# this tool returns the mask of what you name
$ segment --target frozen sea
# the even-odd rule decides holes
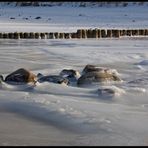
[[[148,145],[148,89],[148,38],[142,37],[135,37],[129,38],[128,37],[116,39],[52,39],[41,39],[37,40],[33,39],[22,39],[18,40],[0,39],[0,74],[5,76],[19,68],[26,68],[36,74],[41,73],[45,75],[52,74],[58,74],[64,69],[73,69],[77,70],[81,73],[84,67],[88,64],[93,64],[101,67],[105,67],[117,70],[120,77],[123,81],[119,83],[109,83],[92,85],[86,87],[68,86],[52,83],[39,83],[32,89],[22,89],[4,86],[0,90],[0,145],[5,146],[11,145],[16,146],[16,145],[27,146],[31,145],[44,146],[62,145],[79,146],[84,145],[89,146],[94,145],[112,146],[116,145],[123,146],[134,145],[138,146]],[[78,28],[84,27],[88,28],[92,27],[119,28],[147,28],[147,6],[139,6],[134,7],[130,6],[125,8],[80,8],[58,7],[59,12],[53,7],[49,9],[37,7],[36,8],[2,7],[0,9],[1,14],[0,19],[0,31],[4,32],[15,31],[74,31]],[[100,95],[97,90],[102,87],[110,88],[116,91],[115,95],[111,96],[106,93]],[[42,16],[42,20],[24,20],[23,17],[34,18],[39,15]],[[46,22],[47,18],[51,18],[50,22]],[[10,20],[10,17],[15,17],[15,20]],[[93,21],[88,21],[90,17]],[[135,22],[131,21],[135,18]],[[65,13],[69,11],[69,14]]]

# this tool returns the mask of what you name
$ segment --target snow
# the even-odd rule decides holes
[[[148,45],[147,38],[122,38],[118,39],[70,39],[66,40],[62,39],[28,39],[17,40],[5,39],[0,39],[0,74],[5,76],[21,67],[26,68],[36,74],[41,73],[44,75],[55,74],[59,74],[64,69],[73,69],[82,73],[83,68],[88,64],[94,64],[98,66],[112,69],[124,82],[97,84],[87,87],[69,86],[46,82],[44,83],[37,83],[37,86],[31,89],[13,87],[10,89],[6,86],[4,89],[0,88],[0,145],[4,146],[11,145],[69,145],[75,146],[88,145],[102,145],[109,146],[114,145],[121,146],[134,145],[138,146],[143,145],[148,145],[148,130],[147,126],[148,122],[148,91],[147,66],[148,54],[147,49]],[[120,8],[86,8],[70,7],[66,6],[60,7],[50,7],[50,8],[34,7],[3,7],[0,10],[4,14],[0,16],[0,31],[53,31],[72,31],[80,27],[108,27],[106,24],[108,20],[110,27],[147,27],[147,20],[146,18],[147,6],[139,6]],[[46,14],[50,17],[55,18],[59,18],[50,24],[45,22],[46,19],[25,21],[22,18],[16,17],[20,13],[28,17],[29,15],[33,18],[39,15],[46,18]],[[86,14],[92,18],[92,22],[81,19],[77,15],[81,13]],[[97,89],[105,89],[113,89],[115,96],[105,91],[100,95]],[[128,19],[121,18],[119,22],[118,17],[126,13]],[[131,24],[131,19],[136,18],[135,26]],[[9,20],[9,16],[17,18],[14,20]],[[117,21],[115,22],[111,21],[111,18]],[[61,10],[57,12],[57,8]]]
[[[44,6],[36,7],[19,7],[5,6],[1,5],[0,8],[0,32],[16,32],[14,31],[23,32],[27,31],[32,32],[54,32],[58,31],[65,32],[76,32],[77,29],[84,28],[86,29],[91,28],[125,28],[129,29],[130,28],[147,28],[148,18],[147,14],[148,12],[147,5],[139,6],[135,5],[137,6],[130,5],[126,7],[92,7],[94,8],[88,7],[74,7],[66,6],[42,7]],[[41,17],[41,19],[34,19],[37,17]],[[10,19],[11,17],[16,19]],[[28,18],[27,20],[25,19]]]

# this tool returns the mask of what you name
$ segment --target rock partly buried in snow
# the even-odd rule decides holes
[[[34,19],[41,19],[41,17],[39,16]]]
[[[37,79],[36,75],[31,72],[30,71],[23,68],[21,68],[11,73],[7,76],[6,77],[4,81],[10,84],[19,84],[34,83],[35,84]]]
[[[139,61],[138,65],[148,65],[148,60],[144,60],[140,62]]]
[[[143,77],[143,78],[136,79],[128,82],[128,84],[139,85],[148,85],[148,78],[147,77]]]
[[[60,72],[60,76],[61,76],[68,79],[70,82],[76,82],[81,75],[80,74],[78,71],[71,69],[64,69]]]
[[[98,71],[98,72],[102,70],[103,69],[94,65],[88,65],[90,64],[86,65],[82,72],[82,74],[85,74],[89,72]]]
[[[15,19],[15,17],[10,17],[10,19]]]
[[[28,83],[14,82],[12,83],[11,81],[11,84],[10,84],[6,82],[5,81],[2,75],[0,75],[0,89],[9,90],[18,90],[16,91],[21,90],[32,89],[37,85],[34,83]]]
[[[116,92],[113,90],[109,88],[106,88],[102,89],[104,88],[100,89],[99,87],[98,92],[98,96],[104,97],[107,98],[105,97],[109,98],[107,97],[111,98],[109,97],[114,97]]]
[[[80,77],[77,82],[78,85],[89,84],[100,82],[116,81],[121,81],[121,79],[117,76],[116,75],[105,72],[104,73],[100,72],[102,73],[98,72],[89,72],[85,74]]]
[[[49,75],[45,76],[40,73],[37,74],[38,80],[38,82],[42,83],[45,82],[51,82],[59,84],[66,84],[66,86],[69,82],[69,80],[65,78],[61,77],[63,76],[55,75]]]
[[[120,75],[117,71],[116,69],[112,69],[101,67],[99,67],[95,65],[88,65],[90,64],[86,65],[82,72],[82,74],[85,74],[89,72],[105,72],[117,75]]]
[[[115,86],[106,86],[101,88],[100,88],[96,91],[98,91],[98,95],[104,97],[110,97],[119,96],[126,93],[125,92],[123,89],[122,89]]]
[[[82,72],[82,76],[78,79],[77,84],[78,85],[90,84],[95,83],[101,82],[116,81],[120,81],[122,80],[118,77],[118,73],[117,71],[113,69],[109,69],[100,67],[98,67],[91,65],[87,65]]]

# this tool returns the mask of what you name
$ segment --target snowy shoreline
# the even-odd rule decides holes
[[[143,28],[141,29],[146,29],[148,26],[147,27],[148,21],[148,15],[147,17],[148,10],[146,5],[140,6],[130,5],[126,7],[97,7],[93,8],[89,7],[76,7],[64,6],[42,7],[32,7],[34,6],[27,7],[1,6],[0,11],[0,32],[26,32],[24,31],[31,32],[70,32],[74,31],[74,32],[78,29],[102,28],[107,29],[113,28],[120,29],[133,29],[133,28],[137,29]],[[35,18],[40,17],[39,20]]]
[[[5,146],[30,146],[52,146],[56,145],[71,146],[81,146],[85,145],[90,146],[133,146],[148,145],[148,130],[147,126],[148,122],[148,80],[147,76],[148,68],[148,45],[147,38],[139,37],[131,38],[94,39],[71,39],[67,40],[59,39],[44,40],[26,39],[18,40],[4,39],[0,39],[0,74],[4,76],[19,68],[26,68],[36,74],[41,73],[45,75],[54,74],[59,74],[62,69],[75,69],[81,73],[83,68],[88,64],[92,64],[117,70],[123,82],[121,83],[108,83],[103,85],[97,84],[86,88],[80,87],[68,86],[47,82],[37,85],[33,90],[6,90],[0,89],[0,145]],[[63,6],[43,7],[22,7],[6,6],[0,5],[0,32],[72,32],[82,28],[88,29],[93,28],[115,28],[119,29],[148,28],[148,12],[147,5],[130,5],[126,7],[71,7],[67,5]],[[105,96],[98,93],[98,89],[102,87],[107,87],[116,91],[117,95],[105,98]],[[41,19],[34,19],[37,17],[41,17]]]
[[[100,39],[99,41],[94,39],[84,40],[56,40],[0,40],[1,45],[0,48],[0,64],[1,74],[6,75],[20,67],[22,67],[32,70],[36,75],[39,71],[44,74],[57,74],[64,68],[72,68],[81,71],[86,64],[96,64],[103,67],[114,68],[118,70],[124,82],[120,84],[108,84],[105,86],[115,89],[119,95],[106,99],[98,94],[97,90],[100,86],[86,88],[67,86],[51,83],[45,83],[38,85],[32,90],[28,91],[6,90],[0,90],[0,108],[1,112],[0,137],[0,145],[147,145],[147,141],[146,137],[148,132],[147,127],[147,98],[148,94],[147,67],[147,60],[148,56],[147,47],[147,40],[109,39]],[[132,81],[132,83],[127,82]]]

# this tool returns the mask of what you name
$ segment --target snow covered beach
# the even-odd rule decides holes
[[[101,86],[99,85],[85,88],[72,86],[65,86],[53,83],[43,83],[39,84],[32,90],[16,91],[18,90],[0,90],[0,145],[148,145],[148,131],[147,127],[148,121],[147,117],[148,105],[148,81],[147,77],[148,65],[148,53],[147,48],[148,44],[146,38],[138,38],[134,39],[127,38],[123,39],[97,39],[52,40],[16,40],[0,39],[0,73],[4,76],[21,67],[29,69],[36,74],[40,72],[44,74],[58,74],[62,69],[67,68],[77,69],[80,73],[87,64],[95,64],[99,66],[116,69],[124,81],[121,83],[108,83],[103,86],[113,88],[118,94],[112,97],[100,96],[97,90]],[[0,21],[1,25],[0,27],[1,31],[42,31],[46,30],[65,31],[71,31],[83,27],[108,27],[147,28],[147,6],[131,6],[123,8],[70,8],[66,6],[57,8],[62,11],[57,11],[56,7],[46,8],[37,7],[31,8],[2,7],[3,17],[1,16]],[[43,18],[46,9],[49,9],[47,17],[54,17],[50,20],[57,20],[51,24],[45,23],[45,19],[27,21],[20,18],[16,14],[22,13],[24,17],[36,17],[40,15]],[[80,13],[91,16],[93,22],[86,21],[78,16]],[[15,20],[8,19],[11,17],[16,17]],[[125,14],[131,17],[121,17]],[[106,13],[109,18],[103,17]],[[136,22],[131,22],[134,17]],[[122,19],[118,21],[117,16]],[[102,14],[97,12],[102,10]],[[106,9],[105,14],[103,9]],[[106,24],[108,20],[109,25]],[[102,21],[98,20],[102,18]]]
[[[147,28],[148,21],[148,17],[146,14],[148,13],[147,6],[147,2],[146,4],[141,6],[137,5],[132,5],[130,2],[129,5],[126,7],[119,6],[119,7],[112,6],[108,7],[74,7],[67,5],[63,6],[43,7],[30,7],[32,6],[26,7],[1,5],[0,8],[0,32],[26,32],[24,31],[31,32],[63,32],[69,32],[74,31],[74,33],[77,29],[86,28],[125,28],[127,29],[132,28],[130,29],[137,28]],[[40,20],[35,18],[40,17]]]

